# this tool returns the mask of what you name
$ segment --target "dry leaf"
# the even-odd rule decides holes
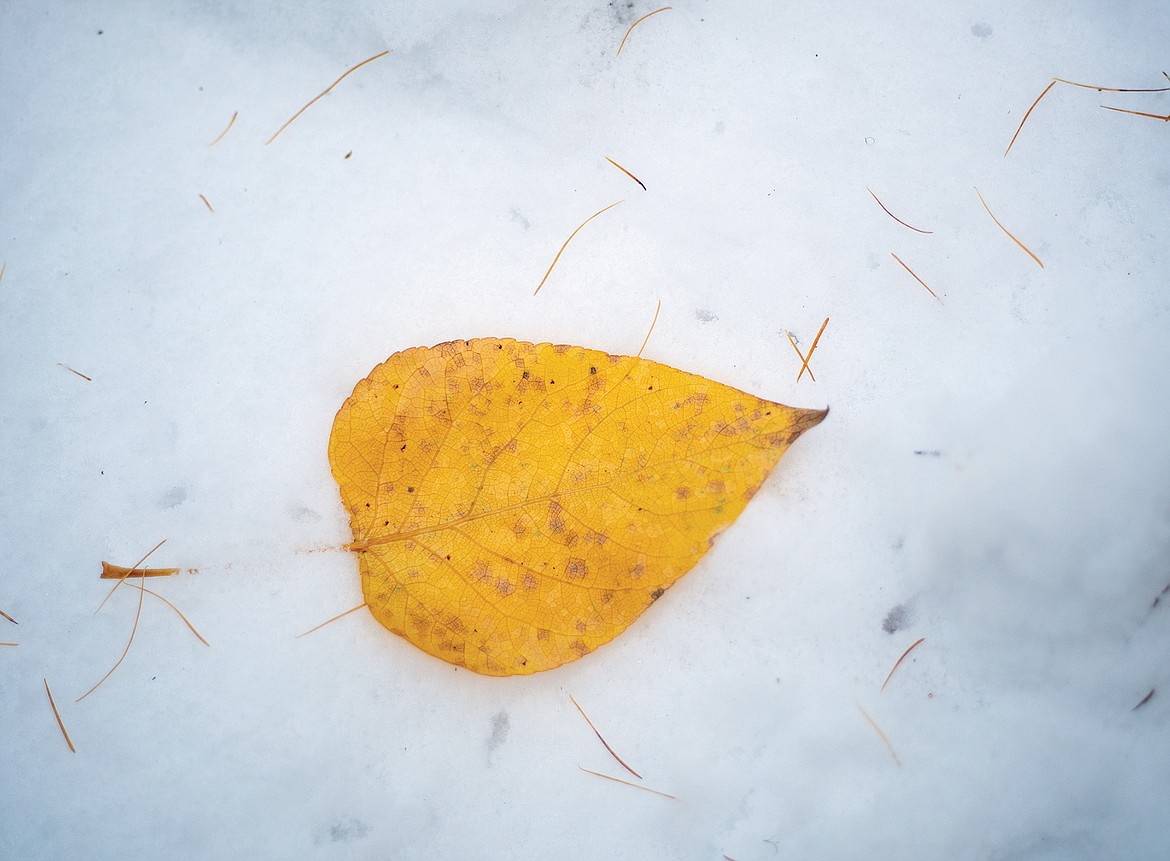
[[[791,442],[828,412],[792,408],[644,359],[570,346],[538,345],[506,339],[478,339],[398,352],[360,381],[337,415],[328,448],[332,469],[351,520],[366,602],[377,621],[432,655],[489,676],[534,673],[577,659],[616,637],[704,555],[715,536],[735,520]]]

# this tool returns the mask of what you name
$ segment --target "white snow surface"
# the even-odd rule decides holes
[[[1054,76],[1113,88],[1165,88],[1170,24],[1163,1],[786,3],[682,0],[621,36],[655,5],[634,2],[29,2],[0,7],[0,608],[20,623],[0,622],[0,660],[0,857],[8,859],[1165,859],[1170,854],[1170,595],[1154,601],[1170,582],[1170,124],[1099,106],[1168,115],[1170,95],[1053,86],[1004,156],[1024,112]],[[797,443],[715,548],[621,637],[581,661],[528,677],[484,678],[431,658],[358,612],[300,640],[295,635],[362,600],[348,525],[325,454],[332,417],[357,380],[398,349],[484,335],[637,352],[659,299],[663,309],[643,355],[782,402],[833,411]],[[165,606],[148,595],[129,655],[101,689],[75,702],[118,659],[134,620],[138,593],[122,588],[98,615],[101,559],[128,566],[164,537],[150,564],[185,570],[149,584],[179,606],[212,644],[204,648]],[[570,693],[653,794],[586,774],[578,766],[629,779],[571,705]],[[349,67],[386,49],[392,52],[352,73],[266,145],[284,121]],[[573,239],[538,296],[532,294],[563,240],[586,216],[619,199]],[[830,319],[804,378],[786,332],[806,351],[825,317]],[[991,220],[974,191],[1043,262],[1042,269]],[[66,748],[41,682],[47,679],[77,751]],[[890,256],[893,252],[941,297],[937,302]],[[895,660],[919,637],[922,641],[880,691]],[[607,155],[638,175],[646,192],[604,160]]]

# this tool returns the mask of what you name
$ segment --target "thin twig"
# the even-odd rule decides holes
[[[631,774],[641,780],[642,776],[626,763],[612,748],[605,740],[574,697],[570,693],[569,698],[606,749],[617,762]]]
[[[668,6],[653,11],[643,16],[634,22],[628,29],[623,37],[616,53],[615,57],[619,56],[629,35],[636,26],[648,18],[663,11],[671,10],[673,8]]]
[[[889,216],[899,223],[913,231],[923,234],[932,234],[933,231],[917,228],[910,225],[893,214],[882,202],[871,189],[867,185],[866,189],[877,203]]]
[[[627,169],[606,155],[606,160],[612,165],[617,168],[641,186],[643,190],[647,190],[645,184]]]
[[[72,742],[57,708],[46,678],[43,679],[46,692],[55,717],[61,732],[71,752],[76,753],[76,748]]]
[[[1039,258],[1016,237],[1002,225],[989,208],[978,189],[975,188],[977,194],[986,211],[1000,229],[1007,235],[1023,250],[1043,269],[1044,265]]]
[[[859,704],[855,704],[865,719],[879,736],[886,746],[897,765],[901,767],[901,762],[888,738],[879,726],[873,719]]]
[[[636,357],[640,358],[649,340],[651,334],[656,324],[662,304],[661,300],[658,300],[656,310],[650,327],[638,352]]]
[[[0,610],[0,616],[2,616],[9,621],[14,624],[19,624],[14,618],[2,610]]]
[[[266,145],[271,144],[281,132],[291,124],[296,119],[309,107],[328,93],[347,76],[361,67],[377,59],[390,53],[388,49],[359,63],[348,70],[344,73],[327,88],[307,103],[299,110],[275,132],[271,138],[266,141]]]
[[[589,774],[603,778],[628,786],[652,793],[673,800],[677,800],[677,797],[651,788],[643,785],[637,784],[627,780],[588,769],[582,766],[578,765],[580,770]]]
[[[891,256],[910,274],[937,300],[941,303],[941,298],[895,254],[891,251]]]
[[[211,147],[215,145],[224,138],[236,120],[238,114],[237,110],[233,115],[227,126],[208,146]]]
[[[592,220],[610,209],[615,207],[624,201],[620,200],[600,210],[592,215],[580,224],[570,235],[565,241],[557,253],[544,276],[534,292],[534,296],[540,292],[566,247],[581,229]]]
[[[148,577],[174,576],[180,573],[181,568],[126,568],[102,561],[102,570],[99,579],[122,579],[133,574],[138,574]]]
[[[331,618],[323,622],[296,636],[295,638],[300,638],[308,635],[331,623],[340,619],[350,614],[358,611],[368,606],[364,601],[363,603],[343,612],[338,614]]]
[[[881,687],[880,691],[883,692],[897,669],[908,655],[919,645],[926,639],[923,637],[914,642],[899,658],[895,663],[886,678]]]

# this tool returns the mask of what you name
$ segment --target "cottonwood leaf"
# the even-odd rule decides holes
[[[580,658],[617,636],[701,558],[717,534],[736,519],[788,446],[804,431],[820,422],[828,412],[787,407],[655,362],[573,346],[525,343],[509,339],[477,339],[397,352],[359,382],[336,416],[329,444],[329,460],[350,518],[367,607],[382,625],[436,657],[489,676],[534,673]]]

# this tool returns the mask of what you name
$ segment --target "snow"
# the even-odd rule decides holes
[[[21,3],[0,8],[0,538],[1,635],[0,714],[0,856],[7,858],[723,858],[1161,859],[1170,856],[1170,599],[1151,606],[1170,580],[1170,258],[1166,122],[1102,110],[1100,104],[1167,115],[1170,94],[1099,93],[1058,83],[1035,109],[1006,159],[1003,152],[1028,107],[1053,76],[1112,87],[1164,87],[1170,20],[1157,0],[1121,4],[681,2],[637,26],[615,59],[624,31],[653,4],[585,2],[372,3]],[[635,353],[663,301],[645,356],[793,405],[833,408],[828,419],[796,444],[740,519],[701,562],[624,635],[586,659],[530,678],[483,678],[435,661],[358,612],[300,640],[294,635],[362,601],[347,525],[325,455],[331,419],[355,382],[397,349],[494,334]],[[164,537],[150,564],[199,569],[150,584],[177,604],[212,644],[205,649],[167,608],[149,596],[127,660],[96,693],[74,703],[116,660],[135,618],[136,592],[123,588],[99,614],[101,559],[128,566]],[[570,693],[656,796],[583,773],[578,766],[629,779],[570,704]],[[385,49],[393,52],[358,69],[265,146],[282,123],[345,70]],[[620,199],[573,239],[538,297],[532,293],[564,239],[586,216]],[[803,380],[786,332],[806,351],[824,318],[831,318]],[[78,753],[67,750],[41,682],[47,678]],[[998,219],[1045,263],[1041,269],[988,218],[974,187]],[[932,234],[913,233],[880,211],[867,187],[898,217]],[[895,253],[941,296],[937,302],[890,256]],[[637,174],[647,192],[606,162],[607,155]],[[924,636],[882,692],[894,661]],[[899,765],[861,711],[887,735]]]

